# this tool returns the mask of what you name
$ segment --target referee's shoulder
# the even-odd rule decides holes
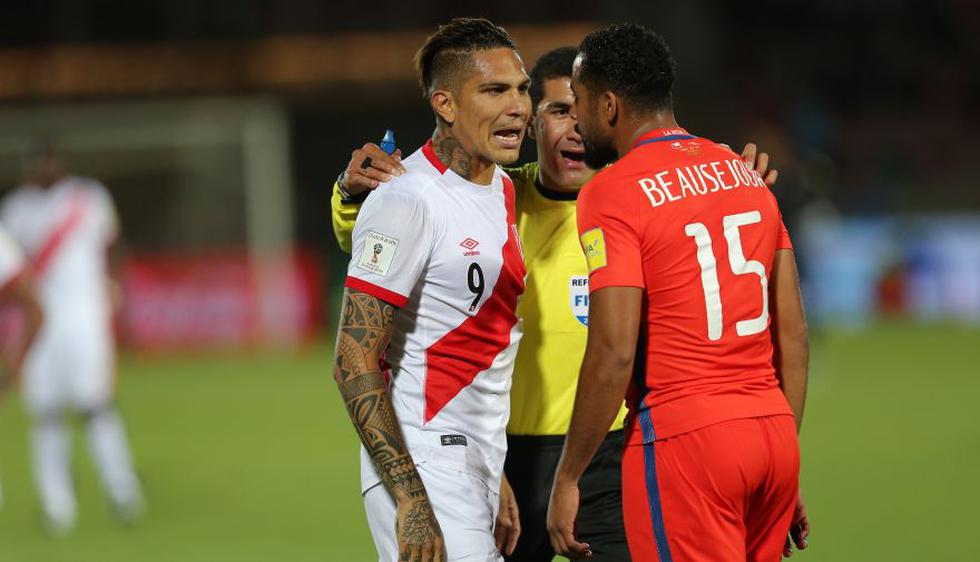
[[[515,186],[515,190],[520,191],[525,189],[529,189],[533,186],[538,174],[539,166],[537,162],[533,161],[519,166],[509,167],[503,167],[503,169],[511,179]]]

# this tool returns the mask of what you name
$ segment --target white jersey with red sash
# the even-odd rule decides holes
[[[45,322],[25,365],[25,391],[28,404],[36,409],[47,410],[69,405],[81,408],[98,407],[111,394],[112,364],[111,317],[107,278],[107,249],[117,234],[118,224],[113,204],[107,190],[98,181],[77,177],[67,177],[47,189],[29,185],[19,186],[5,198],[0,209],[0,220],[24,251],[45,313]]]
[[[0,220],[25,251],[39,286],[39,293],[46,310],[46,322],[56,322],[69,315],[73,321],[87,321],[93,316],[103,318],[108,306],[106,287],[106,249],[116,236],[118,225],[113,204],[106,188],[94,180],[76,177],[67,177],[48,189],[27,185],[19,187],[6,197],[0,210]]]
[[[386,360],[391,370],[391,391],[394,407],[413,459],[417,464],[432,463],[464,471],[483,481],[490,490],[498,491],[506,449],[505,430],[509,415],[509,389],[520,329],[515,307],[524,289],[525,270],[515,224],[513,183],[498,166],[489,185],[469,183],[438,160],[430,142],[403,161],[408,172],[379,187],[362,207],[353,232],[353,249],[346,286],[374,296],[399,307]],[[380,482],[367,455],[362,450],[362,491]]]

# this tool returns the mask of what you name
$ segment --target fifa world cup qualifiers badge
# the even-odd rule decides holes
[[[369,231],[366,236],[362,252],[357,264],[357,268],[379,275],[383,277],[387,275],[399,244],[399,240],[373,231]]]
[[[601,228],[594,228],[582,234],[580,238],[583,249],[586,256],[590,273],[607,265],[607,259],[603,232]]]

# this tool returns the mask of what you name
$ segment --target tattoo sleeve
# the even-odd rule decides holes
[[[344,294],[342,315],[336,343],[334,376],[351,419],[382,480],[396,499],[417,499],[426,497],[425,489],[405,444],[379,363],[390,338],[396,307],[365,293],[348,289]]]

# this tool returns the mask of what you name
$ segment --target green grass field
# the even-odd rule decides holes
[[[128,357],[121,360],[121,400],[151,509],[143,526],[130,530],[116,526],[103,501],[80,434],[75,442],[76,473],[80,498],[80,526],[70,538],[51,542],[41,533],[36,499],[29,472],[25,418],[17,401],[7,401],[0,409],[0,468],[7,502],[0,514],[0,562],[313,561],[371,561],[374,555],[358,494],[356,439],[328,373],[326,348],[297,355],[265,352],[152,359]],[[813,341],[813,368],[809,406],[802,439],[804,459],[803,480],[813,527],[811,549],[793,558],[806,561],[963,561],[980,559],[971,538],[980,497],[980,417],[975,404],[980,393],[980,333],[953,328],[884,325],[860,334],[821,334]]]

